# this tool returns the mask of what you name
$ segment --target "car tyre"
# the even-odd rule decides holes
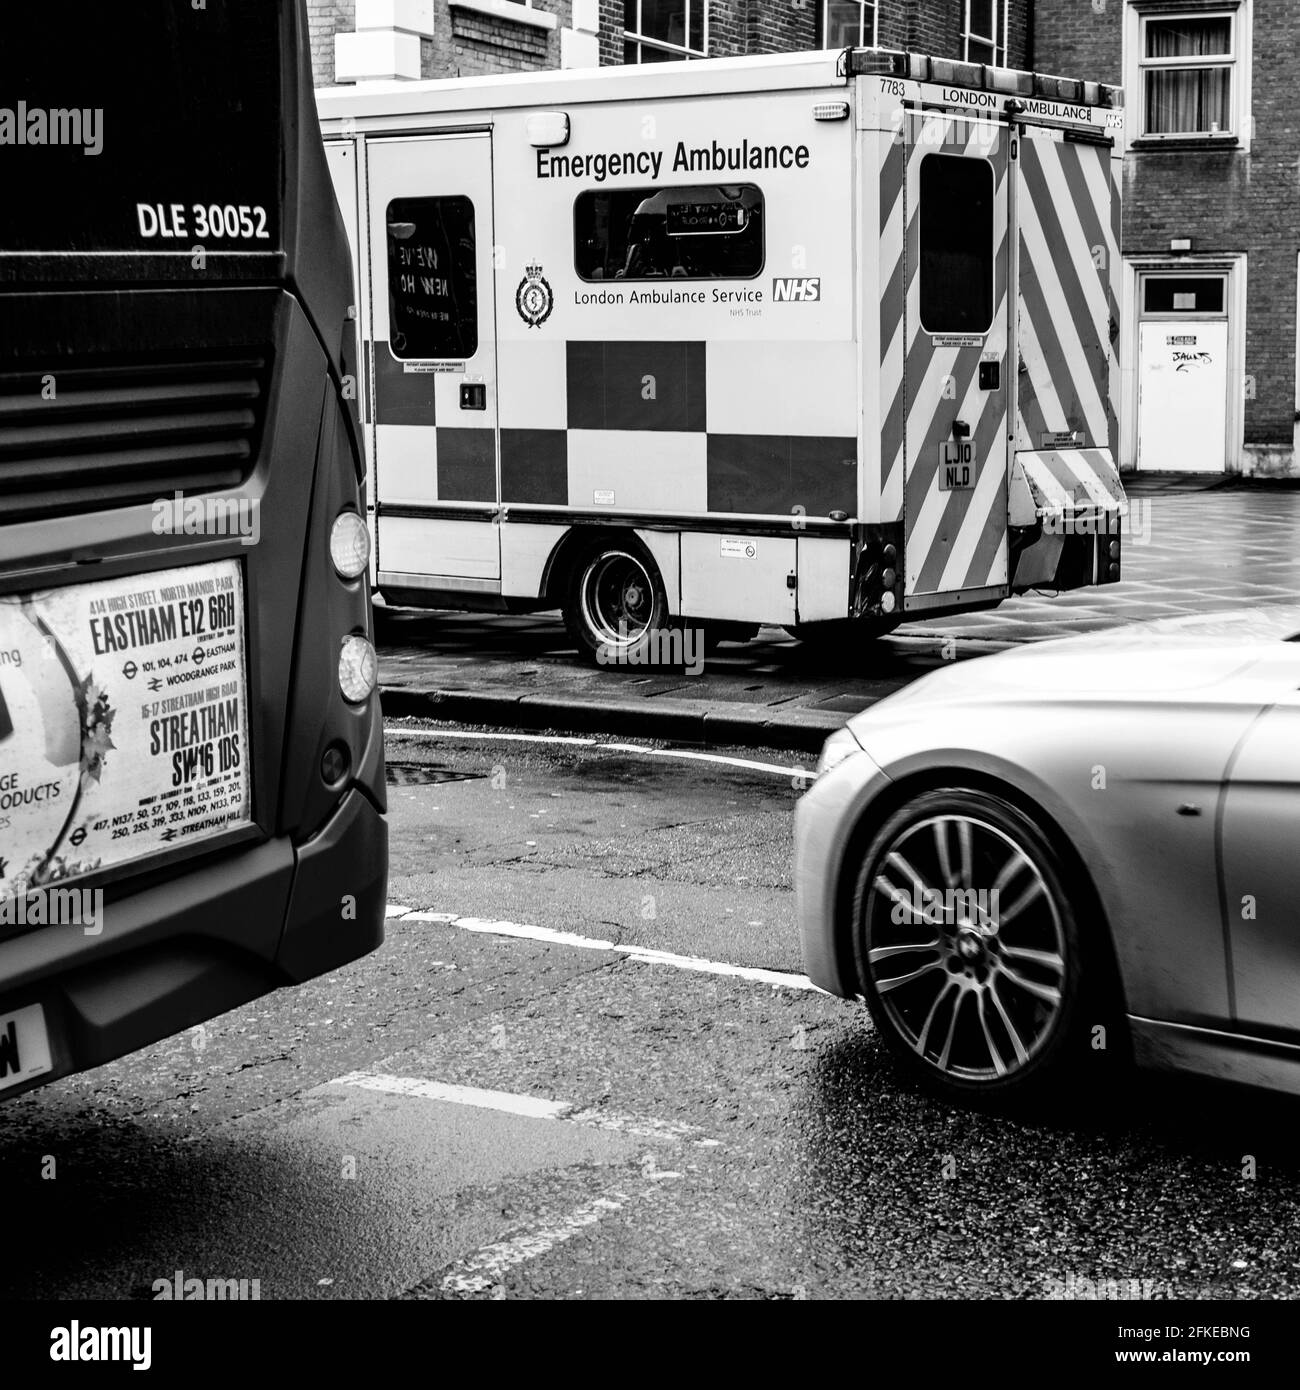
[[[882,1040],[909,1072],[950,1099],[996,1102],[1037,1094],[1092,1057],[1096,1023],[1110,1018],[1101,924],[1079,906],[1093,899],[1051,840],[1016,804],[989,792],[947,787],[925,792],[892,812],[871,836],[858,871],[852,903],[853,954],[860,987]],[[1081,930],[1080,911],[1095,932]]]

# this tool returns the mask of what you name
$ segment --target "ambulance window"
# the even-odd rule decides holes
[[[984,333],[991,327],[993,312],[994,238],[993,211],[994,179],[992,165],[984,159],[932,154],[924,156],[920,170],[919,288],[921,326],[930,333]]]
[[[477,349],[477,299],[475,235],[473,203],[467,196],[400,198],[389,203],[386,215],[388,264],[389,344],[392,354],[399,359],[470,358]]]
[[[752,185],[711,185],[581,192],[574,209],[575,269],[583,281],[663,279],[752,279],[761,273],[764,264],[763,195]]]

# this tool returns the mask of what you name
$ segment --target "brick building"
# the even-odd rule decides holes
[[[1296,137],[1300,132],[1300,11],[1293,0],[703,0],[309,0],[317,83],[387,77],[409,78],[727,56],[868,43],[1122,84],[1128,91],[1120,357],[1123,379],[1119,461],[1125,468],[1300,474],[1297,449],[1297,323],[1300,305],[1300,194]]]
[[[1300,216],[1297,137],[1300,132],[1300,7],[1287,0],[1035,0],[1034,65],[1086,74],[1126,87],[1128,116],[1123,243],[1125,276],[1121,357],[1126,377],[1120,455],[1129,467],[1300,475],[1296,452],[1298,271]]]
[[[875,43],[943,56],[1025,67],[1030,51],[1029,0],[535,0],[308,0],[316,78],[318,85],[375,78],[444,77],[536,68],[591,66],[685,58],[723,57]]]

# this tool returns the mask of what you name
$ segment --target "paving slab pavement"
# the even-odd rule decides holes
[[[1123,537],[1123,580],[1117,584],[1054,595],[1033,593],[1011,598],[994,610],[905,624],[887,638],[828,653],[813,652],[777,628],[765,628],[748,644],[724,644],[697,675],[632,668],[593,668],[580,663],[556,613],[504,616],[407,610],[388,612],[380,625],[380,676],[385,714],[526,729],[605,733],[710,745],[756,745],[813,752],[848,717],[946,661],[971,659],[1009,646],[1094,631],[1130,622],[1291,601],[1300,595],[1300,487],[1187,484],[1137,478],[1129,484],[1129,530]]]

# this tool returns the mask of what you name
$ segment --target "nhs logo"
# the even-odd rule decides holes
[[[773,278],[773,302],[815,302],[820,300],[820,277]]]

